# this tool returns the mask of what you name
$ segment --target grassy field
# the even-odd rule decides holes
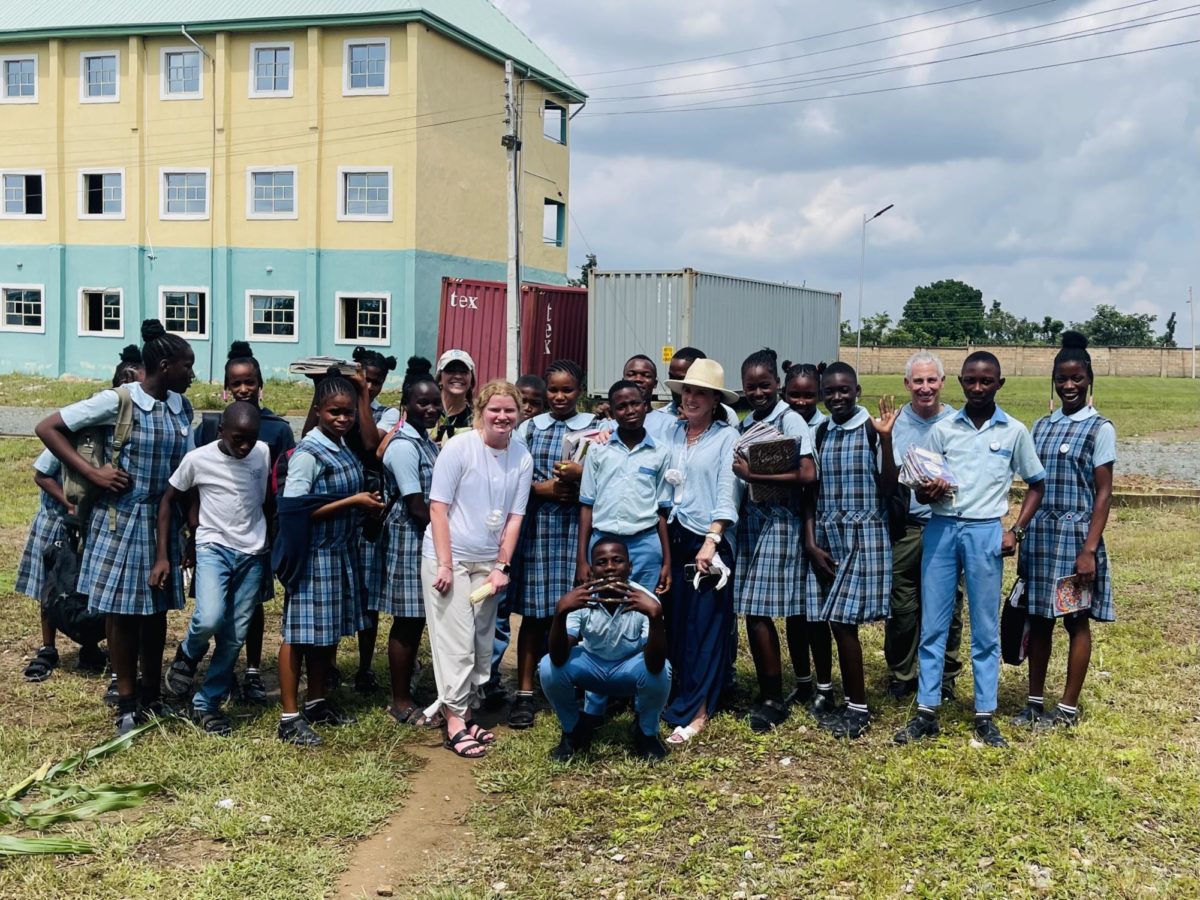
[[[1119,436],[1127,437],[1168,431],[1187,432],[1200,428],[1200,382],[1183,379],[1164,379],[1149,377],[1106,378],[1100,382],[1096,405],[1116,424]],[[0,379],[0,405],[59,407],[86,397],[107,385],[99,382],[10,375]],[[1014,377],[1008,379],[998,398],[1002,406],[1029,425],[1046,412],[1049,396],[1048,378]],[[308,383],[273,381],[266,384],[263,402],[277,413],[303,415],[311,400],[311,388]],[[865,376],[862,381],[864,403],[874,408],[879,396],[886,394],[904,395],[901,376]],[[220,409],[224,407],[219,387],[197,382],[188,394],[197,409]],[[950,377],[944,394],[947,401],[957,406],[962,406],[962,395],[956,380]],[[399,402],[399,390],[389,390],[380,395],[381,403]]]
[[[773,734],[759,738],[732,716],[720,715],[702,736],[659,768],[647,769],[624,756],[628,713],[604,727],[591,760],[557,767],[545,759],[559,732],[548,714],[530,732],[503,734],[496,751],[472,771],[488,797],[470,816],[475,840],[442,857],[424,879],[426,897],[475,897],[741,897],[1200,896],[1200,722],[1195,699],[1200,695],[1198,510],[1120,510],[1109,529],[1120,622],[1097,628],[1092,670],[1083,697],[1084,721],[1075,733],[1035,738],[1005,727],[1014,747],[1003,753],[969,747],[970,703],[946,707],[943,737],[928,746],[895,749],[889,739],[912,710],[880,699],[884,674],[880,627],[863,629],[875,730],[856,744],[837,743],[798,713]],[[56,831],[96,842],[96,856],[0,862],[0,896],[143,897],[322,897],[335,883],[355,843],[401,805],[414,767],[407,736],[377,709],[346,696],[360,723],[334,733],[326,747],[312,754],[284,748],[272,737],[277,710],[236,709],[240,726],[230,740],[209,739],[182,726],[151,735],[81,775],[82,784],[154,780],[167,790],[141,807]],[[12,592],[15,565],[36,500],[27,468],[37,449],[32,440],[0,441],[0,569],[0,787],[17,782],[43,763],[108,738],[112,722],[99,701],[103,684],[72,673],[73,651],[64,652],[66,667],[43,685],[25,685],[18,674],[36,645],[36,607]],[[1005,667],[1001,684],[1002,712],[1015,712],[1024,698],[1024,671]],[[1060,638],[1052,665],[1048,702],[1056,701],[1065,660]],[[743,647],[738,684],[748,700],[754,676]],[[963,673],[958,695],[970,697],[970,674]],[[267,679],[274,679],[273,649],[268,646]],[[183,617],[172,616],[172,632],[179,635]],[[232,798],[232,811],[214,804]]]

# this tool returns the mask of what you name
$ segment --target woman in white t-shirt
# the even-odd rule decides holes
[[[446,747],[464,758],[480,758],[496,737],[470,720],[471,709],[480,703],[482,687],[489,679],[498,595],[508,586],[510,563],[516,547],[530,489],[533,462],[526,447],[510,439],[520,419],[520,395],[513,385],[498,379],[485,385],[474,400],[474,428],[451,438],[441,450],[434,467],[430,492],[430,525],[423,538],[421,576],[438,699],[425,711],[428,718],[440,711],[445,716]],[[490,593],[476,601],[471,598],[490,586]]]

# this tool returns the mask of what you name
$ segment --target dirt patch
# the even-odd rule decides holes
[[[430,733],[431,741],[406,745],[405,749],[423,764],[411,777],[411,788],[402,808],[375,834],[356,846],[334,896],[345,900],[376,897],[378,888],[389,886],[397,897],[410,895],[413,887],[437,860],[455,856],[462,847],[474,839],[466,819],[471,806],[486,800],[476,786],[471,763],[455,756],[441,746],[440,731]]]

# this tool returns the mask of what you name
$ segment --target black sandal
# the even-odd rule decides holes
[[[54,647],[41,647],[30,661],[24,670],[23,677],[28,682],[38,683],[46,681],[50,677],[53,670],[59,666],[59,653]]]
[[[487,747],[471,736],[467,728],[463,728],[452,737],[447,737],[443,742],[443,746],[461,758],[472,759],[482,758],[487,752]]]
[[[772,730],[787,719],[789,715],[789,710],[787,706],[777,700],[765,699],[749,715],[748,720],[751,730],[756,733],[766,733]]]
[[[467,720],[464,725],[471,737],[479,743],[485,746],[489,746],[495,743],[497,739],[494,733],[481,726],[473,720]]]
[[[398,710],[391,706],[387,707],[387,712],[398,724],[407,725],[417,725],[420,719],[421,709],[414,704],[402,710]]]

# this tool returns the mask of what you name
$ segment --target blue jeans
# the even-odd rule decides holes
[[[976,713],[992,713],[996,710],[1000,664],[999,615],[1004,561],[1000,554],[1003,533],[1000,519],[972,520],[934,515],[924,531],[921,568],[921,628],[919,650],[919,704],[932,708],[939,707],[946,645],[955,604],[957,586],[960,576],[965,575],[971,630],[971,653]]]
[[[652,674],[647,670],[643,654],[639,652],[625,659],[612,661],[598,658],[576,644],[563,666],[554,666],[548,654],[540,661],[541,687],[559,720],[564,732],[571,733],[577,728],[580,712],[576,691],[576,686],[606,696],[634,696],[640,730],[646,735],[658,735],[659,720],[671,687],[671,665],[664,660],[663,670]]]
[[[501,596],[497,611],[491,669],[491,676],[488,682],[488,686],[498,686],[501,680],[500,667],[501,661],[511,641],[511,605],[509,599],[511,591],[505,591]]]
[[[232,687],[234,665],[244,643],[251,618],[257,605],[262,583],[268,576],[268,555],[251,556],[217,544],[204,544],[197,547],[195,581],[196,605],[183,645],[183,652],[190,660],[198,661],[206,654],[210,639],[215,639],[214,651],[204,680],[193,699],[194,709],[215,711]]]

